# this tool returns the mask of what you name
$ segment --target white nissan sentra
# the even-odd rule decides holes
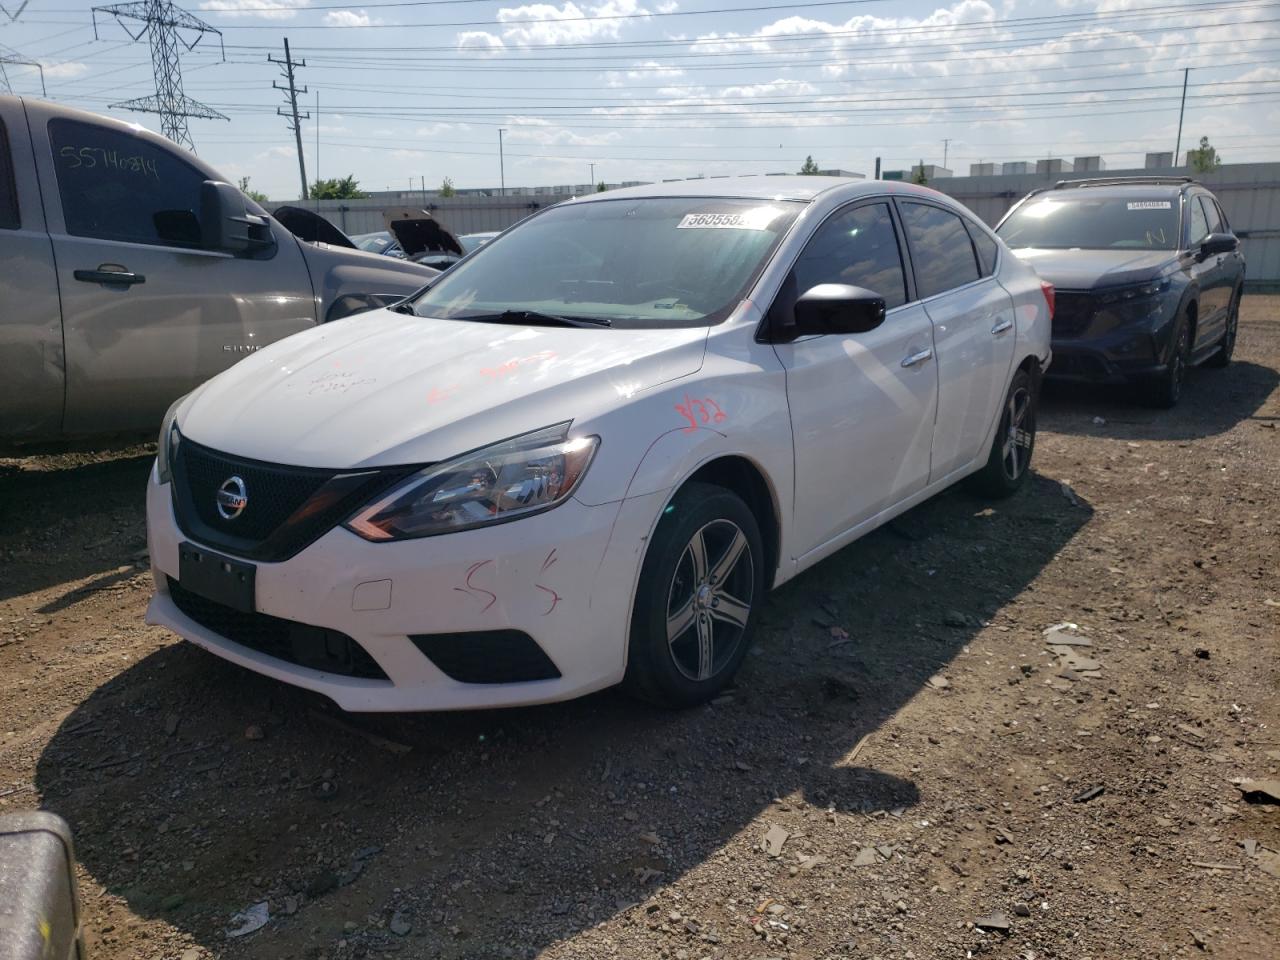
[[[157,590],[146,618],[243,667],[322,693],[349,711],[479,708],[556,701],[618,684],[659,703],[687,706],[722,691],[742,663],[763,595],[896,515],[966,476],[993,495],[1009,495],[1025,481],[1034,442],[1038,381],[1048,363],[1053,292],[965,208],[936,192],[906,184],[805,177],[690,181],[614,191],[550,207],[496,238],[403,303],[301,333],[256,352],[175,404],[166,417],[148,492],[149,546]]]

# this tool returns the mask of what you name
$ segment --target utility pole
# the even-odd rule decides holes
[[[191,118],[230,120],[227,116],[208,106],[188,98],[183,91],[179,44],[189,52],[195,48],[205,34],[217,35],[222,46],[222,32],[167,0],[136,0],[92,8],[95,39],[99,37],[96,17],[99,12],[114,17],[135,42],[148,35],[156,90],[154,95],[109,104],[111,108],[160,114],[161,132],[172,141],[195,152],[187,121]],[[140,21],[143,25],[136,33],[125,24],[125,20]],[[194,33],[194,38],[189,42],[181,35],[183,30]],[[225,62],[225,48],[221,56]]]
[[[503,136],[505,132],[504,128],[498,128],[499,142],[500,176],[500,196],[505,197],[505,176],[504,167],[503,144]]]
[[[877,156],[875,159],[875,168],[874,179],[878,181],[881,177],[881,157]]]
[[[949,151],[949,144],[952,139],[943,139],[944,147],[944,160],[942,166],[946,170]]]
[[[287,79],[287,87],[273,81],[273,88],[287,93],[290,111],[286,112],[284,107],[277,107],[277,114],[291,120],[289,124],[295,135],[301,184],[301,192],[300,199],[307,200],[309,195],[302,143],[300,118],[310,119],[310,113],[299,114],[297,99],[299,93],[307,93],[307,87],[297,87],[294,73],[295,67],[306,67],[305,60],[292,60],[288,38],[284,38],[284,46],[285,56],[283,61],[268,54],[268,62],[282,66],[282,75]]]
[[[315,114],[315,133],[316,145],[314,167],[315,165],[314,173],[318,182],[320,179],[320,168],[319,164],[320,154],[320,95],[318,90],[316,91]],[[317,197],[316,211],[319,212],[319,202]]]
[[[1184,81],[1179,118],[1177,139],[1173,159],[1173,165],[1175,168],[1182,165],[1179,159],[1180,147],[1185,109],[1185,105],[1190,68],[1184,68]]]
[[[590,178],[590,184],[594,190],[596,184],[594,172],[595,162],[589,162],[590,169],[591,173]]]
[[[425,175],[421,175],[422,207],[425,209],[427,205],[427,194],[425,184]]]

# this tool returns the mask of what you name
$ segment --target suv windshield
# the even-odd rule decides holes
[[[1023,204],[998,228],[997,233],[1010,248],[1056,248],[1174,250],[1178,245],[1179,206],[1177,198],[1074,196],[1054,195],[1036,199]]]
[[[702,198],[644,198],[586,202],[550,208],[490,243],[436,281],[411,303],[419,316],[456,319],[489,318],[510,312],[551,315],[563,318],[607,320],[613,327],[683,327],[713,324],[725,319],[745,294],[803,205],[798,202]]]

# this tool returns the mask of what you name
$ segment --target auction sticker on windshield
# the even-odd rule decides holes
[[[1162,209],[1166,210],[1171,209],[1171,201],[1132,201],[1127,203],[1127,209],[1131,211],[1138,210],[1158,210]]]
[[[776,207],[761,207],[742,212],[686,214],[678,224],[676,229],[731,229],[764,230],[782,212]]]

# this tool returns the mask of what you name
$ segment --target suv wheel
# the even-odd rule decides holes
[[[719,486],[696,482],[685,485],[665,511],[646,552],[633,609],[625,687],[630,693],[660,705],[674,707],[692,706],[713,698],[729,684],[747,652],[756,609],[765,591],[764,550],[755,516],[737,495]]]
[[[1024,368],[1016,372],[1009,389],[987,462],[982,470],[973,475],[971,487],[988,496],[1001,498],[1010,496],[1023,486],[1030,471],[1030,462],[1034,448],[1036,431],[1037,396],[1033,379]]]
[[[1148,397],[1152,405],[1168,409],[1175,406],[1180,399],[1188,370],[1190,354],[1190,325],[1185,314],[1179,319],[1174,344],[1166,371],[1153,379],[1148,388]]]
[[[1238,287],[1233,293],[1228,310],[1225,331],[1218,350],[1209,358],[1205,362],[1205,366],[1215,368],[1224,368],[1229,365],[1234,351],[1237,335],[1241,295],[1241,291]]]

